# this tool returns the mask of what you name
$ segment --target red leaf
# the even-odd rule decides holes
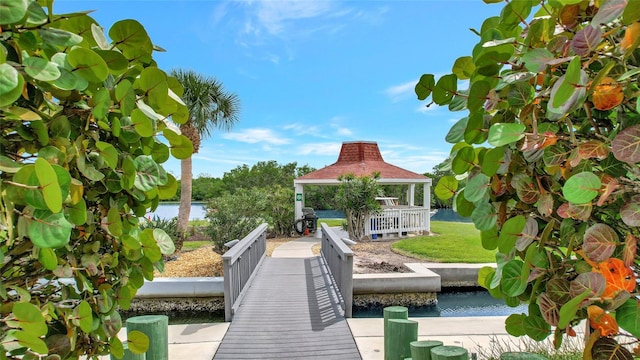
[[[623,250],[623,261],[626,266],[631,267],[634,263],[635,257],[637,250],[637,238],[633,235],[629,233],[626,236],[624,245]]]
[[[578,145],[578,151],[579,157],[582,159],[596,158],[602,160],[606,158],[609,154],[609,150],[608,145],[598,140],[591,140]]]
[[[597,203],[597,206],[602,206],[611,193],[618,187],[618,183],[617,179],[607,174],[604,174],[601,180],[602,187],[601,188],[602,195],[600,197]]]
[[[596,27],[592,26],[587,26],[579,31],[578,31],[571,42],[571,46],[575,53],[582,56],[586,55],[596,48],[599,43],[601,38],[602,32],[599,26]]]
[[[618,133],[612,142],[612,150],[615,157],[621,161],[633,164],[640,162],[640,125],[636,125],[625,129]]]

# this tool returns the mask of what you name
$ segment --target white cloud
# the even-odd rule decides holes
[[[252,129],[246,129],[239,131],[227,133],[220,135],[225,139],[254,144],[257,143],[261,143],[273,145],[284,145],[290,143],[290,140],[285,138],[280,135],[269,129],[259,128],[254,128]]]
[[[321,129],[317,126],[311,126],[306,124],[300,123],[291,123],[293,124],[288,124],[282,127],[286,131],[292,131],[296,136],[309,135],[317,135],[321,133]]]
[[[334,156],[336,160],[341,150],[342,143],[336,142],[327,142],[323,143],[307,143],[304,145],[299,147],[297,153],[301,155],[311,155]]]
[[[417,81],[410,81],[405,83],[397,85],[391,86],[384,90],[385,94],[394,102],[409,98],[413,93]]]
[[[342,127],[338,128],[337,127],[336,133],[341,136],[352,136],[353,134],[353,133],[350,129]]]
[[[336,3],[329,1],[319,1],[298,0],[294,1],[257,1],[247,3],[254,11],[255,20],[257,24],[250,23],[251,26],[245,28],[246,32],[255,33],[263,29],[270,35],[279,35],[285,33],[292,24],[298,20],[303,20],[322,16],[331,12]]]

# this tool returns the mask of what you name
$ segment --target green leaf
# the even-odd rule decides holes
[[[140,236],[140,240],[144,256],[149,259],[152,263],[161,260],[162,254],[160,249],[154,237],[154,229],[148,228],[141,232]]]
[[[470,112],[478,111],[482,109],[484,105],[488,98],[488,94],[492,87],[487,81],[481,80],[472,83],[469,92],[467,103],[467,107]]]
[[[537,48],[529,51],[522,56],[522,60],[524,63],[527,70],[537,73],[543,71],[551,60],[555,60],[555,56],[551,52],[545,48]]]
[[[47,325],[40,309],[36,306],[27,302],[19,302],[14,304],[12,312],[17,320],[19,325],[25,332],[37,337],[45,335],[47,332]]]
[[[37,246],[44,248],[58,248],[67,244],[70,238],[72,226],[66,219],[63,213],[56,213],[40,218],[36,218],[28,225],[28,234],[32,242]]]
[[[452,169],[455,174],[462,174],[466,172],[473,166],[476,156],[475,152],[473,147],[467,146],[469,147],[464,147],[458,150],[452,162]]]
[[[57,261],[57,257],[55,253],[52,249],[48,248],[41,248],[38,252],[38,261],[42,264],[45,269],[52,271],[56,269],[58,264]]]
[[[619,307],[616,310],[615,318],[619,326],[623,329],[631,334],[637,338],[640,338],[640,304],[636,298],[629,299]]]
[[[23,64],[25,65],[24,70],[27,74],[37,80],[49,82],[53,81],[59,78],[61,74],[56,64],[48,61],[44,59],[37,57],[33,56],[28,58],[24,59]]]
[[[41,339],[39,337],[27,332],[23,331],[17,331],[12,334],[18,341],[19,344],[23,346],[28,348],[33,351],[40,354],[48,354],[48,349],[46,343]]]
[[[74,310],[73,315],[74,313],[73,323],[77,326],[79,326],[82,331],[88,334],[92,332],[93,326],[93,319],[91,306],[86,301],[82,301]]]
[[[591,292],[592,291],[588,290],[583,293],[573,298],[567,302],[561,307],[559,312],[560,316],[558,324],[558,328],[565,328],[574,318],[577,312],[580,307],[581,302],[590,296]]]
[[[168,180],[166,184],[158,186],[158,196],[159,196],[161,200],[167,200],[173,198],[177,192],[178,184],[174,176],[170,174],[167,174],[168,178]]]
[[[510,252],[515,246],[517,239],[521,235],[526,224],[526,218],[521,215],[513,217],[506,221],[500,230],[500,233],[498,243],[498,247],[499,251],[506,254]],[[516,295],[509,295],[512,296],[518,296]]]
[[[468,121],[468,117],[464,117],[455,123],[446,135],[445,140],[449,143],[455,144],[460,142],[464,140],[464,135]]]
[[[82,225],[86,223],[87,219],[87,212],[86,203],[83,199],[79,199],[81,200],[74,204],[70,204],[66,206],[67,212],[68,210],[69,219],[73,224],[78,225]]]
[[[153,229],[153,236],[160,250],[163,255],[172,255],[175,251],[175,246],[172,239],[165,231],[159,228],[155,228],[157,229]]]
[[[14,160],[3,155],[0,155],[0,170],[1,172],[10,173],[15,173],[23,166],[19,163],[14,161]]]
[[[107,78],[109,71],[108,66],[102,58],[92,50],[86,48],[76,47],[69,52],[67,56],[67,60],[74,69],[74,73],[91,82],[102,82]]]
[[[620,131],[616,136],[612,142],[612,151],[616,159],[631,164],[635,164],[640,162],[640,125],[635,125]]]
[[[526,128],[524,124],[510,123],[495,123],[490,127],[489,132],[488,142],[493,146],[497,147],[509,144],[518,141],[524,137],[524,132]]]
[[[522,265],[523,265],[522,261],[518,260],[510,260],[504,267],[502,271],[501,288],[502,286],[503,291],[507,296],[514,297],[519,295],[523,293],[527,286],[526,282],[521,280]]]
[[[126,71],[129,65],[128,60],[120,52],[113,50],[96,50],[96,53],[101,57],[102,57],[106,64],[113,74],[120,74]]]
[[[41,186],[44,198],[48,208],[54,213],[59,213],[62,209],[62,194],[56,173],[51,165],[45,160],[41,158],[37,158],[35,162],[35,173]]]
[[[489,184],[490,178],[482,173],[478,173],[469,180],[465,189],[464,195],[466,200],[475,204],[483,199],[488,195],[490,186]]]
[[[564,103],[573,95],[577,85],[580,83],[581,59],[578,55],[572,59],[567,68],[565,75],[557,81],[562,81],[553,97],[550,100],[555,108],[558,107]]]
[[[107,217],[108,229],[111,234],[117,237],[121,236],[123,232],[123,226],[121,217],[118,208],[114,207],[111,207],[108,212]]]
[[[482,160],[482,173],[488,176],[492,176],[496,174],[501,164],[504,160],[504,147],[497,147],[488,150],[485,154]]]
[[[517,82],[509,87],[507,98],[509,105],[516,107],[522,107],[532,102],[535,96],[535,91],[532,85],[527,82]]]
[[[464,137],[464,141],[469,144],[480,144],[484,143],[487,139],[488,133],[486,128],[485,130],[485,124],[484,115],[481,113],[474,113],[470,115],[467,125],[465,129]]]
[[[601,182],[597,175],[596,175],[591,172],[585,171],[574,175],[569,178],[563,186],[563,195],[566,200],[578,205],[588,203],[596,197],[601,186]]]
[[[433,74],[423,74],[414,89],[418,99],[420,100],[424,100],[430,96],[435,86],[435,79]]]
[[[170,157],[170,150],[168,146],[163,143],[156,141],[154,145],[153,144],[153,149],[151,155],[154,161],[159,164],[166,162]]]
[[[109,348],[110,354],[119,359],[121,359],[124,357],[125,353],[123,344],[117,336],[112,336],[109,342]]]
[[[441,178],[438,182],[434,190],[435,195],[442,200],[447,200],[454,196],[456,192],[458,187],[458,183],[457,179],[453,176],[448,175]]]
[[[518,337],[526,335],[525,327],[524,326],[524,322],[527,317],[525,314],[510,314],[505,321],[505,329],[510,335]]]
[[[149,118],[139,109],[134,109],[131,114],[131,119],[133,123],[135,129],[137,133],[141,136],[145,137],[149,137],[154,135],[154,126],[153,121]]]
[[[560,103],[559,106],[554,106],[554,101],[549,101],[547,104],[547,118],[553,121],[561,119],[567,114],[582,106],[586,97],[586,86],[589,80],[589,78],[585,71],[581,70],[579,72],[579,80],[576,82],[566,82],[566,75],[562,75],[554,84],[551,91],[550,98],[553,100],[560,91],[562,87],[566,84],[571,87],[570,96],[566,101]]]
[[[636,21],[640,20],[640,0],[629,0],[623,12],[622,17],[622,21],[624,25],[630,25]]]
[[[487,249],[488,250],[495,250],[498,246],[498,232],[497,227],[494,226],[494,227],[488,230],[482,231],[481,232],[481,241],[483,248]]]
[[[473,221],[475,226],[478,230],[485,231],[489,230],[495,226],[497,220],[497,216],[495,208],[491,204],[487,203],[480,203],[474,210],[471,215]]]
[[[473,58],[470,56],[466,56],[456,59],[452,69],[452,73],[456,75],[458,79],[463,80],[469,79],[473,74],[475,70],[475,66],[473,62]]]
[[[143,354],[148,350],[149,346],[149,340],[147,336],[140,331],[136,330],[132,330],[127,333],[127,342],[128,348],[132,353],[137,354]]]
[[[527,316],[523,322],[523,326],[527,336],[537,341],[541,341],[547,338],[551,331],[550,325],[546,322],[542,316]]]
[[[6,63],[0,64],[0,107],[5,107],[10,105],[20,97],[24,86],[24,79],[18,71],[10,65]],[[1,10],[2,5],[0,5]]]
[[[159,173],[158,165],[156,164],[150,156],[140,155],[134,161],[135,168],[136,170],[136,174],[134,186],[139,189],[143,191],[149,191],[153,189],[158,185]]]
[[[150,56],[153,50],[153,46],[145,29],[139,22],[135,20],[128,19],[116,22],[110,29],[108,33],[109,36],[118,49],[120,49],[127,58],[131,59],[142,56]]]
[[[92,97],[93,106],[92,113],[96,119],[104,119],[109,112],[110,107],[111,103],[111,100],[109,92],[106,88],[100,88]]]
[[[100,141],[96,141],[96,145],[106,165],[110,167],[111,169],[115,169],[118,165],[118,152],[112,144]]]
[[[53,45],[63,47],[70,47],[81,43],[83,39],[80,35],[62,29],[54,28],[39,28],[38,31],[39,35],[40,35],[46,44]]]
[[[436,104],[441,105],[446,105],[450,103],[452,98],[457,92],[457,77],[453,74],[449,74],[441,77],[436,84],[432,94],[433,100]]]
[[[463,217],[470,217],[472,213],[475,208],[474,204],[465,199],[464,194],[464,189],[456,194],[453,200],[453,210]]]
[[[153,105],[155,104],[159,106],[167,101],[169,88],[167,81],[167,77],[164,71],[154,67],[148,67],[143,70],[137,82],[138,86],[146,93],[149,103]]]
[[[18,22],[24,18],[27,13],[29,2],[28,0],[15,0],[11,1],[3,1],[0,5],[0,25],[13,24]]]

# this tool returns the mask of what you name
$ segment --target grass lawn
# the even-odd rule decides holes
[[[320,223],[326,223],[328,227],[329,226],[331,227],[338,226],[342,226],[342,223],[346,220],[342,219],[335,219],[331,218],[333,219],[318,219],[318,227],[320,227]]]
[[[197,249],[201,247],[213,245],[214,244],[210,241],[184,241],[183,244],[182,251],[188,251]]]
[[[401,254],[419,258],[425,260],[436,262],[451,263],[455,262],[464,263],[476,263],[495,262],[495,250],[491,251],[484,249],[481,244],[480,233],[472,224],[468,223],[433,221],[431,224],[431,231],[437,235],[429,236],[423,236],[405,239],[398,241],[392,245],[393,250]]]

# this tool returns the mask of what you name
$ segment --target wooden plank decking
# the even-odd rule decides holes
[[[325,266],[319,256],[310,258],[266,258],[250,287],[233,319],[225,337],[219,347],[214,359],[347,359],[361,359]]]

